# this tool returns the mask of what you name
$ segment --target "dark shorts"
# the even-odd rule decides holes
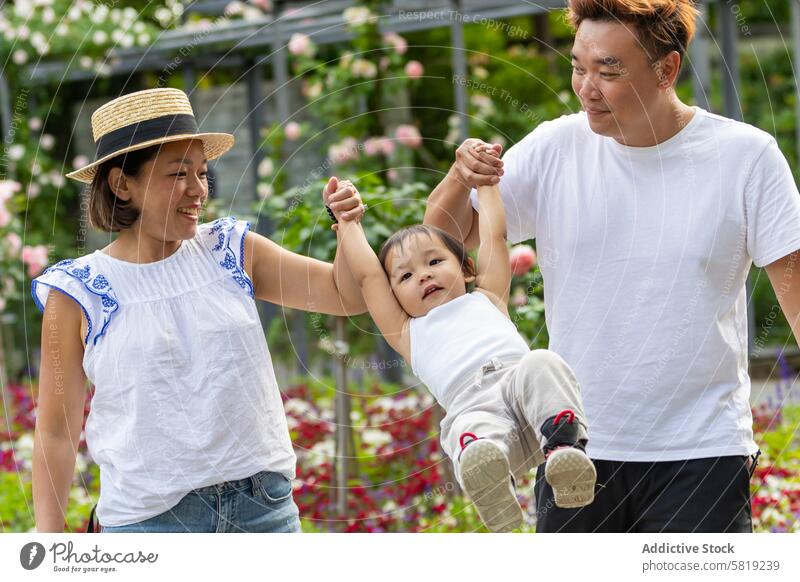
[[[597,482],[595,500],[591,505],[577,509],[562,509],[555,506],[552,489],[544,480],[544,465],[540,465],[537,471],[535,491],[537,507],[537,531],[546,533],[563,532],[707,532],[751,532],[750,479],[755,468],[757,455],[753,455],[754,461],[749,470],[747,466],[748,456],[731,456],[668,462],[624,462],[595,460]]]

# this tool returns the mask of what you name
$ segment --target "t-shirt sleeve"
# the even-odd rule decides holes
[[[227,216],[216,220],[204,226],[201,236],[220,268],[228,271],[233,280],[253,298],[254,294],[252,283],[244,268],[244,242],[246,234],[250,228],[250,223],[245,220],[239,220],[235,217]]]
[[[499,188],[506,215],[507,239],[513,244],[536,237],[536,208],[538,200],[536,172],[536,163],[537,137],[536,132],[532,132],[521,141],[510,148],[503,157],[504,165],[504,174],[499,181]],[[477,190],[473,189],[470,196],[473,208],[480,213],[477,197]]]
[[[50,267],[32,281],[31,290],[34,301],[38,308],[43,314],[51,288],[56,289],[74,300],[81,308],[87,320],[87,334],[84,340],[84,345],[95,345],[104,334],[119,306],[109,282],[103,274],[95,272],[91,265],[71,259],[66,259]]]
[[[747,221],[747,249],[756,267],[762,267],[784,257],[800,248],[800,195],[789,166],[776,141],[772,138],[754,164],[745,189],[745,202]]]

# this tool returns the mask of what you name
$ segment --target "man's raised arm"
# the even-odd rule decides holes
[[[503,163],[499,156],[503,147],[499,145],[492,146],[497,152],[498,156],[476,151],[476,147],[485,143],[478,139],[468,139],[456,150],[456,160],[443,180],[438,184],[429,197],[423,223],[439,227],[464,243],[468,249],[475,248],[479,243],[478,214],[474,211],[470,199],[470,188],[485,185],[496,185],[503,172]]]

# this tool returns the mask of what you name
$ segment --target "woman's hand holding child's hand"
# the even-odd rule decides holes
[[[342,221],[350,221],[354,220],[359,222],[365,211],[366,207],[363,203],[359,193],[355,186],[348,180],[340,180],[332,176],[323,191],[323,200],[325,205],[330,208],[337,220]],[[334,230],[338,230],[338,224],[333,224],[331,228]]]

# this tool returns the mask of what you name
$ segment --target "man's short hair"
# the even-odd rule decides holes
[[[696,18],[699,14],[692,0],[569,0],[567,17],[570,24],[576,29],[585,20],[599,20],[617,22],[621,24],[633,24],[641,46],[652,63],[674,50],[679,53],[682,62],[688,46],[694,36],[696,28]]]

